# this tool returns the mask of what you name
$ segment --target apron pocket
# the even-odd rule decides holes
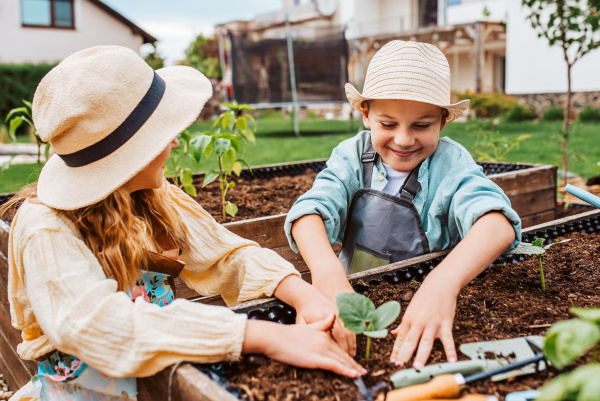
[[[350,268],[350,274],[364,271],[389,264],[392,256],[390,253],[377,251],[369,248],[357,242],[356,241]]]

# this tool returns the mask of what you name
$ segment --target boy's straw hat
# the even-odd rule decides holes
[[[131,49],[115,46],[98,46],[78,52],[65,59],[42,79],[35,93],[33,103],[33,120],[38,133],[43,141],[50,141],[56,153],[49,160],[40,173],[37,194],[40,202],[54,208],[65,210],[73,210],[101,201],[146,167],[164,150],[175,137],[195,121],[205,103],[212,95],[212,86],[209,80],[193,68],[181,66],[168,67],[155,71]]]
[[[354,86],[349,83],[345,84],[346,94],[353,108],[362,112],[361,103],[366,100],[383,99],[397,99],[410,100],[428,103],[447,109],[449,113],[446,123],[452,121],[459,117],[469,104],[470,100],[464,100],[455,104],[451,104],[450,71],[446,57],[437,47],[425,43],[394,40],[382,47],[374,56],[369,64],[362,94],[357,91]]]

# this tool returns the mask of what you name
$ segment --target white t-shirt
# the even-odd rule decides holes
[[[382,192],[396,196],[399,196],[399,191],[410,172],[400,172],[395,170],[386,164],[382,163],[385,169],[387,176],[388,183],[387,184],[382,191]]]

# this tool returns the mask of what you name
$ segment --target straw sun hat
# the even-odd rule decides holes
[[[450,70],[446,57],[438,48],[430,44],[406,41],[395,40],[388,43],[379,50],[372,59],[369,64],[362,94],[358,92],[354,86],[349,83],[345,85],[346,95],[353,108],[362,112],[361,103],[366,100],[385,99],[398,99],[418,101],[435,105],[446,109],[450,112],[446,122],[452,121],[459,117],[469,104],[469,99],[451,105]]]
[[[56,153],[50,158],[40,174],[38,185],[38,198],[44,205],[63,210],[73,210],[101,201],[151,163],[169,144],[175,137],[195,121],[205,103],[212,95],[212,84],[196,69],[182,66],[169,67],[154,71],[132,50],[116,46],[100,46],[77,52],[64,60],[44,77],[37,88],[33,102],[33,118],[36,129],[43,141],[50,141]]]

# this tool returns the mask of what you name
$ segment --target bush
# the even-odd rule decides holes
[[[579,116],[578,116],[580,121],[592,122],[596,122],[600,121],[600,108],[595,107],[592,105],[587,105],[579,112]]]
[[[54,66],[49,64],[0,64],[0,121],[3,121],[11,109],[23,106],[22,99],[32,101],[37,86],[41,80]]]
[[[506,117],[507,121],[513,122],[528,121],[535,119],[536,115],[534,111],[528,106],[524,105],[520,103],[515,103],[508,111]]]
[[[549,105],[544,111],[542,115],[542,120],[545,121],[555,121],[560,120],[561,122],[564,118],[564,110],[561,106],[553,105]]]
[[[513,105],[517,104],[517,101],[511,97],[501,93],[496,92],[488,94],[470,93],[458,94],[459,99],[467,99],[471,100],[470,108],[476,112],[478,116],[491,118],[506,114]]]

